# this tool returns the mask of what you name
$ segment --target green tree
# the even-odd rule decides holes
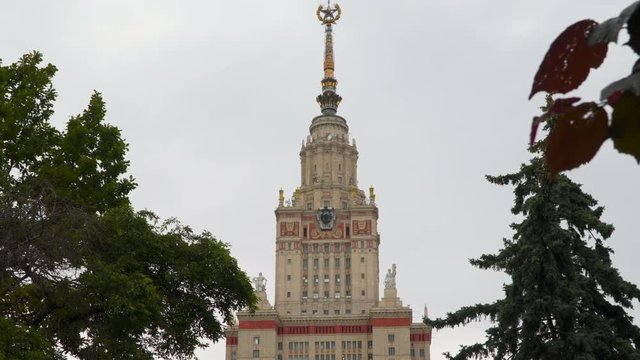
[[[134,179],[124,176],[129,164],[125,157],[127,146],[117,128],[105,123],[106,108],[101,95],[97,92],[92,95],[87,110],[69,120],[65,131],[59,131],[49,123],[56,94],[50,82],[56,71],[53,65],[42,66],[42,55],[35,52],[23,56],[17,63],[0,67],[0,244],[0,359],[52,359],[71,354],[82,359],[114,359],[191,358],[204,339],[215,341],[221,338],[234,310],[246,307],[254,308],[256,300],[249,279],[230,254],[227,246],[207,232],[196,233],[176,220],[161,221],[150,211],[133,211],[127,194],[135,187]]]
[[[512,239],[503,239],[504,247],[496,254],[484,255],[469,262],[476,267],[506,272],[512,282],[504,286],[504,297],[492,303],[469,306],[448,314],[443,319],[427,320],[434,328],[453,327],[488,318],[493,325],[486,331],[486,342],[462,347],[457,355],[445,354],[448,358],[461,359],[493,357],[499,359],[640,359],[640,331],[626,312],[640,296],[640,291],[635,285],[624,280],[613,266],[610,257],[612,250],[604,245],[614,230],[613,226],[600,221],[603,210],[591,196],[583,192],[580,186],[564,175],[550,176],[543,157],[544,141],[539,141],[529,148],[535,156],[516,173],[500,176],[486,176],[493,184],[514,186],[515,202],[511,213],[522,216],[523,221],[510,225],[515,232]]]

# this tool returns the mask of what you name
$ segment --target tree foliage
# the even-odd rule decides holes
[[[610,138],[619,152],[631,155],[640,163],[640,59],[633,66],[632,74],[610,84],[602,90],[599,103],[587,102],[572,106],[561,106],[569,102],[577,102],[580,98],[556,99],[560,106],[552,106],[540,116],[534,117],[532,125],[532,144],[539,123],[554,117],[559,124],[551,130],[550,137],[555,140],[550,142],[546,154],[548,168],[553,174],[575,168],[590,161],[595,155],[604,141]],[[640,54],[640,1],[636,1],[622,11],[619,16],[607,20],[600,24],[592,20],[581,20],[565,29],[552,43],[535,76],[530,97],[541,91],[553,94],[564,94],[577,88],[586,80],[591,69],[596,69],[602,64],[606,56],[609,42],[617,42],[619,33],[625,25],[629,36],[627,44],[636,54]],[[613,111],[610,121],[607,110]]]
[[[196,233],[176,220],[161,221],[150,211],[133,211],[127,194],[135,187],[134,179],[125,176],[129,164],[125,157],[127,148],[119,129],[105,122],[106,108],[101,95],[97,92],[92,95],[86,110],[69,120],[63,132],[49,124],[56,93],[50,82],[57,69],[51,65],[42,65],[42,54],[30,53],[22,57],[17,63],[0,67],[0,237],[0,359],[51,359],[70,354],[82,359],[114,359],[191,358],[204,339],[215,341],[223,336],[224,326],[230,322],[234,310],[255,305],[255,297],[249,280],[229,252],[228,247],[207,232]]]
[[[612,264],[610,256],[612,250],[604,244],[614,230],[613,226],[599,220],[604,209],[578,185],[562,174],[551,176],[543,157],[543,149],[552,145],[540,140],[532,146],[533,159],[514,174],[486,177],[493,184],[514,186],[515,201],[511,213],[522,217],[522,221],[512,224],[513,238],[503,240],[503,248],[496,254],[483,255],[470,261],[475,267],[505,272],[512,281],[504,286],[504,297],[492,303],[469,306],[448,314],[445,318],[426,321],[436,328],[453,327],[488,318],[493,325],[486,331],[486,342],[462,347],[456,355],[446,354],[450,359],[488,358],[503,359],[640,359],[640,330],[626,312],[640,296],[640,291],[635,285],[624,280]],[[559,119],[555,126],[562,126]]]

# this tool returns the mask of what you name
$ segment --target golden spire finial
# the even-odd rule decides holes
[[[332,8],[330,0],[328,0],[326,9],[321,5],[319,5],[316,13],[319,20],[325,25],[335,24],[339,19],[341,15],[341,11],[340,6],[336,3]]]
[[[325,45],[324,68],[324,77],[321,83],[322,87],[322,93],[316,99],[320,106],[323,114],[335,114],[342,99],[336,92],[337,82],[334,75],[335,69],[335,64],[333,50],[332,25],[337,22],[341,15],[341,7],[337,4],[333,4],[328,0],[325,8],[321,4],[317,10],[317,17],[325,27]]]

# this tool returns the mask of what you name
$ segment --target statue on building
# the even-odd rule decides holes
[[[260,271],[258,277],[254,277],[252,280],[254,284],[255,291],[258,292],[266,292],[266,286],[267,280],[263,275]]]
[[[396,264],[392,264],[392,268],[387,270],[388,271],[385,278],[385,288],[388,289],[395,289],[396,287]]]

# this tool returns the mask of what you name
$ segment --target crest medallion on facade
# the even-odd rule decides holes
[[[319,208],[316,215],[316,218],[320,229],[325,231],[333,229],[335,221],[335,210],[330,207]]]

